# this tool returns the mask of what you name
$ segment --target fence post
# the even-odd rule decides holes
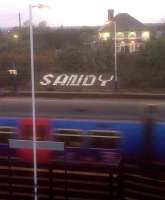
[[[49,199],[52,200],[53,200],[53,170],[52,165],[50,165],[49,170]]]
[[[12,166],[11,151],[9,145],[8,147],[8,174],[9,188],[9,199],[12,200],[13,199],[12,196]]]
[[[65,145],[64,147],[64,163],[65,177],[65,200],[68,200],[68,183],[67,170],[67,163],[66,152]]]

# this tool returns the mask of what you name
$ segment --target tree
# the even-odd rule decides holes
[[[164,69],[165,59],[164,53],[165,51],[165,36],[161,36],[160,38],[150,41],[147,43],[146,44],[144,49],[144,53],[146,57],[146,62],[148,66],[153,67],[158,70],[159,69],[163,67]]]
[[[68,47],[64,49],[59,51],[57,56],[56,61],[57,67],[59,71],[67,73],[69,72],[69,73],[71,72],[76,73],[82,70],[83,63],[82,58],[82,52],[78,49],[74,47]]]
[[[38,26],[39,28],[43,28],[47,27],[47,22],[46,21],[43,21],[39,22]]]

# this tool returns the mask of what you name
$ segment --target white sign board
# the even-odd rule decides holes
[[[62,142],[46,141],[36,141],[36,145],[37,149],[49,150],[64,151],[64,143]],[[33,149],[33,141],[31,140],[23,140],[9,139],[9,146],[10,148],[19,149]]]

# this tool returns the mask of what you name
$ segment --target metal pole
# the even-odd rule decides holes
[[[18,15],[19,19],[19,29],[21,29],[21,15],[19,11],[19,17]]]
[[[117,46],[116,31],[116,22],[112,22],[114,23],[114,91],[117,91],[118,89],[118,76],[117,61]]]
[[[32,118],[33,126],[32,124],[33,130],[33,157],[34,173],[34,200],[36,200],[38,199],[37,194],[37,157],[36,136],[36,117],[35,100],[35,93],[34,76],[34,60],[33,43],[33,32],[32,15],[32,5],[29,5],[29,15],[30,31],[30,47],[31,63],[31,77],[32,93]]]

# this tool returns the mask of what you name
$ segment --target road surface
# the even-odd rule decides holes
[[[145,100],[123,99],[65,99],[52,99],[38,98],[36,101],[36,114],[38,117],[61,118],[65,118],[88,119],[127,119],[143,119],[146,115],[148,105],[153,104],[158,105],[155,113],[156,118],[163,120],[165,120],[165,102],[162,100]],[[4,97],[0,99],[0,117],[30,117],[32,112],[31,105],[31,98],[6,98]]]

